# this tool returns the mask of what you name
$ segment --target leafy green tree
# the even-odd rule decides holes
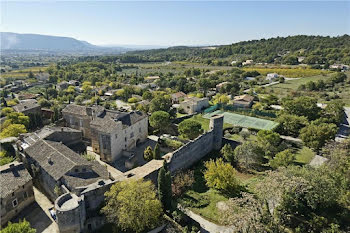
[[[269,163],[272,168],[277,169],[277,168],[282,166],[286,167],[294,162],[295,158],[295,156],[292,151],[293,150],[287,149],[276,154],[276,156],[272,159],[271,159]]]
[[[32,228],[31,227],[29,222],[24,219],[25,220],[18,222],[20,223],[13,223],[9,222],[7,226],[1,230],[1,233],[36,233],[36,229]]]
[[[34,79],[35,77],[35,76],[31,70],[28,74],[28,79]]]
[[[322,117],[326,119],[330,123],[339,124],[342,122],[344,115],[344,103],[340,100],[334,100],[330,102],[329,102],[325,108],[322,112]]]
[[[260,130],[257,134],[257,140],[260,146],[264,152],[266,156],[273,157],[279,150],[279,146],[281,142],[281,139],[279,134],[275,132],[268,130]]]
[[[170,115],[168,112],[162,111],[155,111],[157,112],[153,112],[149,119],[150,125],[154,128],[160,131],[161,132],[163,132],[169,127],[170,123]]]
[[[313,149],[318,152],[326,143],[333,139],[334,139],[338,129],[336,125],[334,124],[333,124],[322,123],[318,125],[315,124],[311,124],[303,128],[300,133],[300,137],[306,146],[307,146]]]
[[[183,121],[179,124],[178,129],[179,133],[185,138],[190,139],[194,139],[200,135],[203,131],[202,127],[200,123],[196,121],[188,119]]]
[[[153,158],[157,160],[161,159],[161,153],[159,144],[157,143],[154,148],[153,154]]]
[[[226,161],[230,162],[233,165],[235,165],[236,161],[234,154],[234,151],[230,144],[226,144],[222,147],[221,151],[220,151]]]
[[[153,97],[152,93],[149,91],[145,91],[142,96],[143,100],[151,100]]]
[[[318,118],[321,109],[317,106],[317,99],[309,97],[304,96],[293,99],[289,99],[285,100],[281,103],[284,108],[284,112],[288,114],[301,116],[305,116],[309,120],[314,120]]]
[[[206,162],[205,165],[206,169],[204,173],[204,177],[206,181],[207,186],[211,188],[215,189],[232,194],[237,193],[238,193],[240,189],[240,185],[238,180],[236,177],[236,170],[229,164],[231,163],[226,163],[221,159],[223,158],[220,158],[215,161],[211,160]]]
[[[170,107],[171,109],[172,104],[170,96],[166,95],[158,95],[154,98],[153,98],[150,104],[150,112],[153,112],[151,113],[158,111],[170,112]]]
[[[172,190],[171,183],[171,176],[170,172],[165,169],[167,168],[163,166],[159,171],[158,176],[158,191],[159,199],[163,205],[164,209],[168,210],[171,209]]]
[[[30,118],[22,113],[16,112],[12,112],[8,114],[7,113],[6,119],[7,117],[6,123],[5,121],[4,125],[11,124],[21,124],[27,127],[29,126]]]
[[[153,152],[152,147],[148,146],[144,151],[143,158],[147,161],[148,161],[152,160],[154,156]]]
[[[256,142],[247,141],[242,144],[236,147],[234,151],[234,154],[237,161],[238,166],[242,169],[255,169],[259,167],[260,167],[264,160],[263,156],[264,154],[261,150],[261,149],[256,143]]]
[[[27,131],[25,126],[21,124],[11,124],[6,127],[7,128],[2,129],[1,133],[0,134],[0,138],[12,137],[16,137],[20,134],[22,133],[26,133]]]
[[[1,110],[1,116],[6,116],[11,113],[14,112],[13,108],[9,107],[3,107]]]
[[[305,127],[308,123],[307,117],[294,115],[286,114],[282,114],[277,118],[277,122],[279,123],[278,129],[277,129],[281,134],[289,136],[298,137],[301,129]]]
[[[137,232],[142,232],[149,229],[152,229],[160,225],[160,222],[162,214],[162,208],[161,203],[158,199],[155,190],[155,188],[151,181],[144,181],[140,179],[138,180],[132,180],[122,181],[115,184],[105,194],[106,200],[106,204],[101,210],[109,222],[115,224],[124,231]]]

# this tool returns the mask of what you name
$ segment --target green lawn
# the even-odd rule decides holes
[[[305,146],[302,147],[302,148],[297,151],[296,156],[296,162],[302,164],[307,164],[312,160],[315,155],[315,153],[309,148]]]
[[[199,122],[202,126],[202,128],[206,131],[210,130],[209,129],[209,124],[210,120],[206,118],[204,118],[201,114],[197,114],[199,115],[196,115],[190,118],[189,119]],[[227,123],[224,123],[223,127],[225,128],[232,127],[232,125]]]

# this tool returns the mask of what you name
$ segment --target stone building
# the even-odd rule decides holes
[[[192,114],[201,111],[209,106],[209,99],[205,97],[206,98],[202,98],[192,97],[191,98],[187,98],[182,102],[180,104],[180,108],[181,108],[188,114]]]
[[[30,175],[23,164],[16,161],[9,164],[4,165],[0,167],[1,174],[0,178],[1,208],[1,225],[4,225],[26,207],[35,201],[33,189],[32,177]]]
[[[39,132],[25,135],[17,142],[17,153],[34,178],[52,201],[55,202],[55,207],[58,227],[60,231],[65,233],[82,232],[89,232],[102,226],[105,220],[103,216],[99,215],[99,211],[104,200],[104,194],[114,182],[110,179],[110,175],[106,167],[95,161],[89,161],[78,154],[71,149],[82,139],[82,132],[77,130],[66,128],[45,128]]]
[[[234,106],[244,108],[249,108],[251,107],[253,103],[254,97],[249,95],[243,95],[239,96],[235,96],[234,99]]]
[[[37,100],[33,99],[29,99],[25,100],[21,100],[20,103],[14,106],[13,105],[13,109],[17,112],[19,112],[27,115],[30,114],[40,114],[41,112],[41,107],[38,103]]]
[[[62,112],[68,126],[77,129],[82,130],[84,137],[91,139],[91,143],[93,150],[101,156],[101,160],[108,162],[112,162],[121,157],[124,150],[125,151],[132,150],[137,144],[146,140],[148,133],[148,116],[140,111],[126,112],[107,110],[100,106],[92,107],[87,107],[75,105],[68,105]]]
[[[74,129],[81,130],[83,133],[83,137],[87,138],[91,138],[91,134],[90,123],[94,117],[95,117],[100,114],[105,110],[102,106],[97,106],[89,107],[72,104],[68,104],[62,111],[63,118],[64,118],[66,122],[69,127]]]

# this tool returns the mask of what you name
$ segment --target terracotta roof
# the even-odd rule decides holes
[[[170,96],[173,98],[179,98],[187,96],[185,93],[182,92],[178,92],[173,94]]]

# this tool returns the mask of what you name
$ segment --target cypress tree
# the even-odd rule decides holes
[[[171,200],[172,196],[171,185],[171,173],[168,171],[167,173],[165,168],[164,166],[159,170],[158,177],[158,190],[159,200],[162,202],[164,209],[169,210],[171,207]]]
[[[161,159],[160,148],[158,143],[157,143],[154,149],[154,154],[153,152],[154,158],[154,159],[158,160]]]

